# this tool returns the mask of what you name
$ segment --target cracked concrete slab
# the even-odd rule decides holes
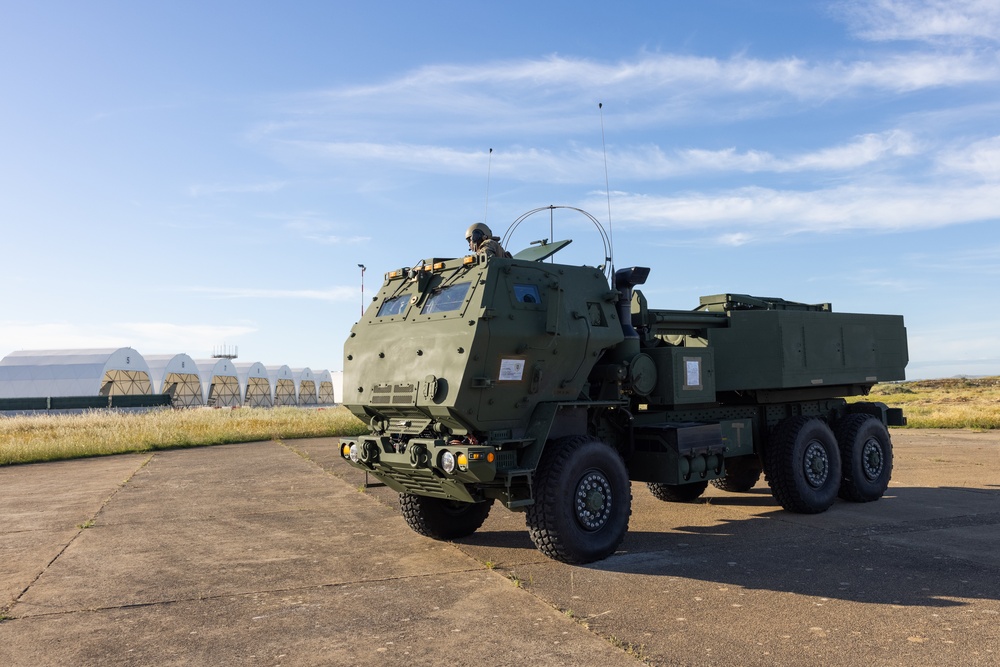
[[[1000,539],[1000,472],[994,464],[1000,454],[1000,433],[897,431],[894,481],[886,498],[868,505],[839,502],[822,515],[791,515],[774,503],[763,480],[748,494],[727,494],[712,488],[694,503],[662,503],[636,483],[630,531],[617,554],[590,566],[568,566],[540,556],[527,537],[522,515],[496,507],[479,533],[452,543],[433,542],[410,531],[398,513],[397,496],[386,488],[362,488],[365,476],[341,463],[333,438],[158,452],[150,458],[124,457],[0,469],[0,486],[16,485],[18,502],[2,508],[0,576],[6,619],[0,623],[0,661],[9,664],[366,664],[767,665],[995,664],[1000,646],[1000,584],[996,576]]]

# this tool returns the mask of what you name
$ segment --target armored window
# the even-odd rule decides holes
[[[462,305],[468,292],[471,283],[467,282],[448,286],[436,291],[429,296],[425,304],[421,310],[421,314],[431,314],[458,310]]]
[[[378,317],[397,315],[401,314],[405,309],[410,299],[410,295],[404,294],[386,300],[381,306],[377,314]]]
[[[536,304],[541,303],[540,293],[537,285],[529,284],[513,284],[515,300],[520,303]]]

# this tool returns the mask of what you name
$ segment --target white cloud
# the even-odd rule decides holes
[[[326,245],[354,245],[369,242],[372,237],[361,235],[346,235],[335,233],[346,225],[327,221],[312,213],[302,213],[294,216],[284,224],[285,229],[298,234],[305,239]]]
[[[721,150],[690,148],[667,152],[658,146],[625,148],[608,153],[609,167],[618,179],[654,180],[701,172],[773,172],[830,171],[854,169],[889,158],[910,156],[918,153],[918,143],[907,131],[893,130],[856,137],[849,142],[804,153],[781,156],[755,149],[739,151],[734,147]],[[383,145],[369,142],[300,142],[291,142],[307,153],[336,162],[383,164],[424,172],[456,175],[485,169],[488,155],[482,151],[469,151],[430,145],[404,144]],[[526,182],[577,183],[592,183],[604,159],[602,152],[589,148],[579,148],[557,151],[513,147],[495,150],[490,167],[493,175]],[[298,230],[314,229],[317,223],[298,220],[291,224]]]
[[[681,196],[617,195],[612,199],[616,224],[677,229],[715,229],[720,231],[766,229],[771,236],[808,232],[815,233],[833,233],[851,230],[887,232],[935,228],[975,221],[993,220],[1000,216],[994,203],[1000,200],[1000,183],[980,186],[962,187],[901,185],[880,187],[852,185],[812,191],[791,191],[757,187],[741,188],[718,193],[695,193]],[[600,196],[595,193],[591,208],[601,205]]]
[[[976,142],[965,146],[945,150],[940,156],[938,162],[942,170],[975,174],[989,180],[1000,181],[1000,135]]]
[[[99,325],[81,325],[62,322],[39,322],[5,321],[0,323],[0,355],[17,350],[78,349],[133,347],[141,353],[153,353],[159,351],[177,353],[192,350],[197,354],[224,340],[232,340],[257,331],[255,326],[214,325],[206,324],[180,325],[171,323],[149,322],[103,323]]]
[[[334,302],[351,300],[357,298],[357,287],[333,287],[321,290],[312,289],[292,290],[248,288],[232,288],[196,287],[189,290],[221,298],[289,299],[316,300]]]
[[[735,119],[769,116],[785,106],[805,105],[809,107],[864,94],[898,94],[921,90],[1000,82],[1000,65],[994,53],[929,51],[877,56],[869,59],[810,61],[792,57],[767,60],[739,54],[726,59],[647,52],[632,60],[607,63],[563,56],[467,65],[425,66],[382,84],[334,89],[288,99],[287,119],[262,124],[249,132],[257,141],[276,141],[275,149],[326,151],[328,156],[350,156],[360,152],[415,164],[434,159],[429,145],[422,155],[410,154],[407,140],[396,141],[419,128],[420,136],[558,136],[581,131],[591,132],[596,122],[598,101],[602,98],[621,130],[683,124],[688,121],[730,123]],[[453,161],[458,157],[444,149],[440,158]]]
[[[843,15],[856,35],[864,39],[876,41],[905,40],[920,40],[924,41],[977,39],[991,41],[1000,41],[1000,5],[994,0],[853,0],[837,4],[836,10]]]
[[[282,181],[273,181],[269,182],[248,184],[232,184],[228,185],[220,184],[203,184],[193,185],[188,188],[189,195],[193,197],[207,196],[221,194],[262,193],[270,193],[278,191],[285,187],[286,183]]]

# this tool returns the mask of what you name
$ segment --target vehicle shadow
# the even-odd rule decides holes
[[[533,544],[526,532],[514,529],[509,519],[488,522],[482,531],[456,542],[469,554],[485,562],[528,561],[532,567],[574,568],[627,575],[677,577],[755,589],[867,603],[937,607],[961,606],[966,598],[1000,600],[1000,580],[994,575],[1000,565],[1000,492],[981,488],[891,488],[887,496],[875,503],[860,504],[838,501],[825,514],[799,515],[782,510],[765,489],[700,499],[693,503],[663,503],[655,505],[639,501],[641,516],[633,511],[632,526],[618,551],[608,559],[580,567],[532,557]]]

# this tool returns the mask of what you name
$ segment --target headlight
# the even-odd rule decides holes
[[[357,463],[359,459],[359,446],[355,443],[350,445],[349,455],[350,461]]]
[[[464,453],[460,453],[457,458],[457,464],[460,470],[464,471],[468,471],[468,457]]]
[[[443,451],[440,457],[439,464],[442,470],[447,473],[450,474],[454,472],[456,465],[455,455],[448,451]]]
[[[350,453],[351,445],[345,442],[342,446],[342,455],[345,459],[350,457]]]

